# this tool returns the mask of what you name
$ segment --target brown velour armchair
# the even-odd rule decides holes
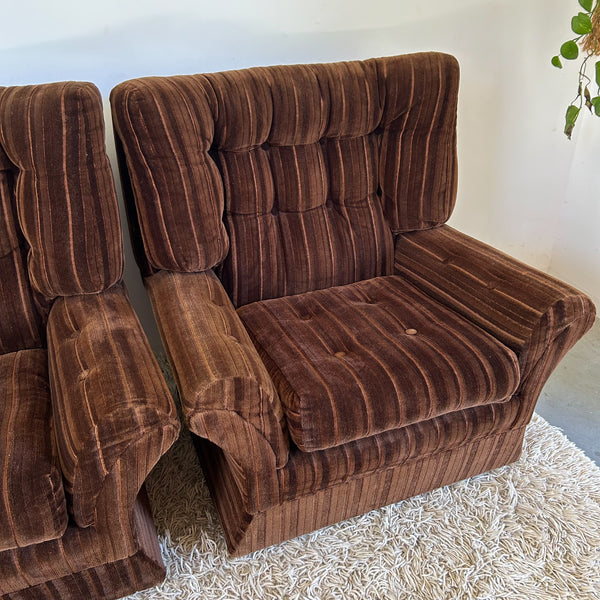
[[[357,62],[269,67],[201,75],[145,78],[123,82],[112,91],[111,100],[123,180],[138,260],[178,385],[187,426],[198,436],[199,453],[231,553],[239,555],[516,460],[539,392],[561,357],[592,324],[595,310],[589,299],[576,290],[444,225],[454,207],[456,190],[456,113],[459,72],[455,58],[435,52]]]
[[[179,426],[173,403],[122,283],[123,256],[119,217],[113,179],[104,146],[104,127],[100,94],[92,84],[67,82],[46,85],[0,88],[0,597],[4,600],[114,598],[160,583],[165,573],[148,503],[140,489],[148,472],[177,437]]]

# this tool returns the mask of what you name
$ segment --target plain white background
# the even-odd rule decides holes
[[[0,86],[74,79],[94,81],[106,99],[115,83],[138,76],[204,72],[261,65],[358,59],[433,49],[454,54],[462,65],[459,107],[459,198],[450,224],[584,290],[600,305],[600,172],[597,159],[600,142],[600,119],[584,114],[570,143],[562,133],[564,110],[576,91],[576,68],[572,63],[561,72],[550,66],[550,58],[570,35],[570,17],[579,11],[577,0],[310,0],[227,0],[206,2],[202,0],[107,0],[90,3],[84,0],[22,1],[3,0],[5,19],[0,40]],[[126,280],[130,294],[154,345],[158,341],[146,298],[126,239]],[[109,155],[116,169],[110,114],[105,103]]]

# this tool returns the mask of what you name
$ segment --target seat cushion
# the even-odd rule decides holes
[[[321,450],[466,408],[508,400],[516,389],[519,381],[518,359],[511,350],[443,305],[436,302],[397,276],[387,276],[298,295],[256,302],[240,308],[238,312],[255,343],[279,392],[291,436],[298,448],[305,451]]]
[[[0,461],[1,468],[0,489],[0,551],[23,547],[62,536],[67,526],[67,513],[61,474],[52,437],[51,416],[52,412],[48,383],[47,356],[45,350],[35,349],[16,352],[0,356]]]

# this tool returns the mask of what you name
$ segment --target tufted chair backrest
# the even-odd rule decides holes
[[[454,58],[436,52],[402,56],[341,63],[266,67],[202,75],[135,79],[119,85],[112,93],[113,118],[131,179],[136,208],[146,273],[157,270],[200,271],[222,266],[221,278],[235,305],[359,281],[393,272],[393,236],[405,231],[434,227],[450,218],[456,191],[456,109],[459,68]]]

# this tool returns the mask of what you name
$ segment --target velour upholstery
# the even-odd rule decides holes
[[[514,351],[518,358],[521,372],[521,386],[535,382],[546,382],[536,374],[550,357],[550,352],[566,352],[569,347],[569,334],[580,326],[586,327],[594,313],[589,299],[571,287],[554,278],[539,272],[492,248],[449,227],[443,227],[421,232],[414,232],[398,238],[396,243],[395,270],[402,276],[425,291],[430,296],[440,301],[466,317]]]
[[[393,231],[427,227],[445,221],[454,203],[455,179],[456,62],[450,57],[437,58],[431,69],[417,70],[405,58],[327,65],[286,66],[198,76],[143,80],[120,89],[117,102],[127,114],[117,124],[123,135],[136,142],[137,152],[128,156],[135,193],[148,199],[138,205],[140,229],[151,270],[203,271],[223,262],[223,281],[236,306],[263,299],[288,295],[393,273]],[[427,98],[426,104],[410,103],[410,89],[396,94],[397,81],[410,77],[414,97]],[[408,192],[417,200],[413,207],[402,200]],[[412,160],[413,153],[428,160]],[[225,220],[220,219],[225,204]]]
[[[238,556],[402,499],[514,461],[520,456],[524,432],[544,383],[567,350],[591,327],[596,313],[592,302],[578,291],[446,226],[454,207],[457,189],[456,128],[459,70],[455,58],[436,52],[341,63],[264,67],[210,74],[135,79],[118,85],[110,96],[124,193],[136,255],[180,392],[185,422],[194,434],[200,459],[232,553]]]
[[[519,413],[519,402],[493,403],[448,413],[432,420],[423,421],[320,451],[293,453],[285,468],[277,471],[280,493],[279,501],[283,503],[324,490],[332,489],[353,479],[359,480],[374,473],[392,475],[392,470],[400,466],[405,466],[418,474],[421,468],[419,460],[425,457],[435,457],[443,449],[448,449],[449,456],[459,448],[469,448],[473,462],[491,460],[489,455],[477,456],[477,448],[486,448],[490,455],[497,453],[520,453],[520,448],[503,448],[505,433]],[[448,478],[447,483],[454,477],[453,472],[474,467],[471,465],[462,465],[454,458],[446,461],[441,456],[439,462],[434,461],[431,468],[442,472],[435,476]],[[423,483],[416,480],[404,484],[417,487]],[[385,487],[387,481],[384,477],[377,485]],[[423,471],[420,476],[426,479],[428,475]]]
[[[123,254],[116,194],[104,143],[105,136],[101,98],[97,89],[90,83],[69,82],[53,84],[0,88],[0,460],[0,597],[4,600],[47,599],[116,598],[159,583],[166,575],[142,483],[151,469],[176,438],[179,428],[176,410],[122,282]]]
[[[489,335],[405,282],[399,275],[375,278],[343,286],[258,302],[241,307],[238,311],[275,383],[284,408],[290,434],[297,447],[306,452],[325,449],[473,406],[509,400],[519,383],[519,367],[514,353]]]
[[[66,529],[68,519],[61,472],[54,438],[48,424],[51,420],[52,410],[48,379],[48,364],[46,351],[42,349],[31,349],[0,355],[0,396],[2,403],[0,414],[0,464],[5,465],[10,462],[12,466],[0,481],[0,551],[22,547],[61,537]]]

